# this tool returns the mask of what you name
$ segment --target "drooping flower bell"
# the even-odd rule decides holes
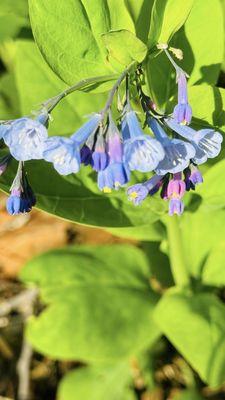
[[[197,131],[187,126],[178,125],[175,120],[171,118],[166,118],[165,121],[166,123],[171,129],[190,142],[195,149],[195,155],[196,156],[192,157],[195,164],[201,164],[205,162],[209,158],[213,158],[217,157],[221,150],[221,145],[223,138],[220,133],[208,128]]]
[[[99,130],[94,148],[94,150],[92,154],[92,166],[95,171],[100,171],[104,170],[107,166],[109,162],[109,156],[106,149],[106,144],[104,136],[104,130],[102,124],[99,128]]]
[[[130,176],[130,172],[128,167],[123,158],[123,147],[121,139],[120,133],[117,128],[112,119],[111,112],[109,115],[109,122],[106,139],[109,159],[109,164],[105,169],[98,172],[98,188],[106,193],[110,193],[112,189],[118,190],[120,187],[125,185],[129,180]]]
[[[43,158],[47,161],[53,163],[55,169],[62,175],[67,175],[72,173],[76,173],[79,171],[81,162],[80,149],[84,144],[89,137],[98,127],[101,118],[101,114],[94,114],[79,130],[69,138],[62,137],[58,136],[54,136],[47,139],[44,144]]]
[[[124,143],[124,161],[128,166],[131,171],[136,170],[142,172],[149,172],[155,169],[159,162],[163,159],[165,154],[162,146],[159,141],[144,133],[141,128],[135,112],[127,105],[124,111],[122,122],[122,132]]]
[[[18,168],[16,176],[14,180],[10,189],[11,194],[7,200],[6,206],[7,210],[10,215],[15,215],[17,214],[30,212],[32,208],[36,203],[36,199],[33,191],[28,181],[22,162],[19,162]]]
[[[187,191],[191,190],[195,190],[195,186],[202,183],[203,182],[203,178],[201,173],[197,167],[193,164],[190,164],[190,165],[184,172],[186,188]]]
[[[183,171],[189,165],[190,161],[195,155],[195,149],[191,144],[178,139],[170,139],[159,122],[154,118],[148,116],[147,121],[148,125],[153,132],[156,138],[161,144],[164,150],[165,155],[162,161],[156,166],[155,170],[158,175],[164,175],[169,172],[171,173],[175,173]]]
[[[40,159],[43,157],[44,143],[48,136],[46,127],[43,123],[47,124],[48,118],[47,112],[44,116],[43,111],[40,115],[40,121],[38,116],[34,119],[24,117],[11,122],[8,124],[4,125],[5,129],[3,133],[3,138],[5,143],[9,148],[11,154],[16,160],[20,161],[24,161],[34,159]]]

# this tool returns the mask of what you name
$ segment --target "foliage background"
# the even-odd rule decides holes
[[[91,399],[142,400],[166,398],[186,399],[223,398],[225,377],[225,311],[223,290],[225,281],[224,256],[225,182],[223,178],[225,167],[224,148],[219,157],[203,166],[204,184],[186,198],[186,211],[179,221],[182,238],[166,215],[166,205],[156,197],[137,208],[129,204],[123,191],[106,196],[98,191],[93,173],[88,169],[67,178],[59,177],[52,167],[40,161],[27,163],[30,180],[38,199],[38,208],[70,221],[101,228],[117,236],[136,240],[135,245],[93,246],[73,246],[50,252],[30,261],[21,272],[20,279],[27,285],[37,285],[45,310],[29,321],[26,335],[35,350],[51,359],[82,363],[62,379],[58,389],[58,400]],[[83,1],[84,12],[79,7],[80,1],[30,1],[30,14],[34,35],[45,58],[41,54],[33,37],[28,14],[27,0],[2,0],[0,6],[0,47],[1,65],[0,88],[0,111],[2,120],[16,118],[38,108],[39,104],[82,78],[97,75],[112,75],[109,81],[86,92],[76,92],[66,98],[53,112],[53,121],[50,125],[50,134],[69,135],[82,124],[84,116],[101,108],[105,102],[114,77],[123,70],[128,58],[135,56],[108,36],[102,41],[101,34],[113,29],[126,29],[136,34],[148,47],[150,54],[145,61],[147,76],[146,84],[160,109],[171,110],[176,89],[173,71],[163,53],[153,58],[151,50],[156,42],[170,40],[170,44],[185,51],[182,66],[190,75],[189,94],[195,118],[194,126],[213,126],[223,132],[225,124],[224,105],[225,101],[224,56],[224,2],[217,0],[180,0],[154,1],[137,0]],[[177,284],[173,266],[178,250],[191,278],[191,286],[184,290]],[[170,363],[179,370],[179,379],[173,375],[165,381],[156,378],[160,366]],[[15,173],[15,166],[11,165],[1,180],[1,190],[7,191]],[[109,53],[109,64],[103,62]],[[137,175],[134,179],[144,179]],[[108,3],[107,13],[104,6]]]

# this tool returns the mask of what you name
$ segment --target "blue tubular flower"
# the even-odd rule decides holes
[[[113,189],[117,190],[128,182],[130,177],[130,172],[128,166],[123,161],[123,150],[119,132],[110,115],[109,116],[109,124],[106,141],[107,141],[107,148],[109,156],[109,165],[102,171],[98,172],[98,185],[99,189],[109,193]]]
[[[6,206],[7,210],[10,215],[14,215],[31,211],[32,207],[36,204],[36,199],[32,189],[29,183],[25,172],[22,163],[19,163],[17,173],[10,190],[11,193],[7,201]]]
[[[92,155],[93,167],[93,168],[95,171],[99,171],[104,170],[107,166],[109,161],[109,157],[106,151],[106,146],[105,141],[103,136],[103,132],[100,132],[97,138],[94,151]]]
[[[140,126],[135,112],[128,108],[125,113],[123,117],[122,124],[122,133],[124,141],[124,160],[127,164],[130,170],[136,170],[142,172],[148,172],[154,170],[159,163],[164,157],[165,153],[160,143],[155,139],[147,135],[145,135]]]
[[[39,119],[34,120],[30,118],[21,118],[10,123],[8,127],[3,134],[3,138],[6,144],[9,148],[12,155],[16,160],[23,161],[34,159],[41,159],[43,154],[44,145],[44,141],[47,139],[48,135],[46,127],[37,120]]]
[[[11,194],[7,200],[6,205],[7,212],[11,215],[16,215],[20,213],[21,197],[21,190],[17,189],[12,189]]]
[[[73,139],[58,136],[54,136],[49,138],[45,142],[45,147],[43,152],[43,156],[44,160],[48,161],[53,163],[54,167],[59,174],[63,175],[67,175],[73,173],[75,173],[79,171],[81,161],[80,156],[80,151],[79,146]]]
[[[136,184],[132,186],[129,187],[127,191],[128,199],[133,202],[134,205],[140,205],[145,199],[148,195],[152,195],[158,191],[162,183],[163,176],[155,175],[154,176],[145,182],[144,183]]]
[[[178,125],[175,120],[171,118],[167,118],[169,119],[165,119],[166,124],[172,129],[180,135],[189,141],[194,146],[196,153],[192,160],[196,164],[201,164],[205,162],[208,158],[212,158],[217,157],[221,150],[221,145],[223,138],[221,134],[217,132],[212,129],[204,129],[197,131],[187,126]]]
[[[184,142],[183,140],[173,139],[169,139],[169,138],[161,126],[160,123],[153,118],[148,118],[147,122],[150,128],[151,128],[157,139],[160,142],[164,149],[165,155],[164,159],[159,163],[155,170],[158,175],[164,175],[169,172],[174,174],[175,173],[183,171],[189,164],[191,159],[194,157],[196,152],[194,147],[189,143]]]
[[[175,107],[174,109],[173,116],[177,123],[187,125],[185,124],[190,124],[192,117],[192,109],[188,102],[187,87],[187,83],[186,76],[185,72],[179,69],[177,71],[178,97],[178,103]]]
[[[90,136],[90,135],[96,131],[102,119],[102,115],[98,113],[96,113],[92,115],[90,119],[75,132],[71,137],[72,141],[73,140],[80,145],[83,145]]]

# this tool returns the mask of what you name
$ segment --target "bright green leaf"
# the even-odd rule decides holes
[[[194,0],[185,0],[185,2],[182,0],[155,0],[152,10],[152,14],[150,27],[149,40],[149,44],[151,48],[158,43],[165,43],[169,42],[174,33],[179,30],[182,25],[184,24],[190,13],[194,2]]]
[[[127,30],[120,30],[118,31],[112,31],[102,36],[104,42],[107,49],[109,53],[109,59],[112,58],[124,66],[128,66],[132,61],[142,62],[145,57],[147,52],[147,48],[143,42],[139,39],[131,32]]]
[[[225,270],[224,266],[225,260],[225,242],[221,241],[216,245],[210,253],[204,265],[203,271],[202,274],[202,280],[204,284],[216,286],[220,287],[225,285]]]
[[[128,364],[116,365],[106,367],[92,367],[80,368],[67,374],[60,384],[58,392],[58,400],[72,400],[76,399],[101,400],[123,400],[134,400],[134,394],[128,387],[128,383],[131,379],[131,375],[129,369]]]
[[[154,313],[156,321],[163,332],[177,349],[186,359],[199,374],[201,378],[211,386],[217,386],[225,383],[225,360],[224,356],[225,346],[225,306],[212,294],[196,294],[192,296],[188,294],[176,293],[171,292],[165,295],[159,303]]]
[[[148,265],[142,251],[130,246],[101,246],[89,248],[70,248],[54,251],[41,256],[29,262],[22,272],[22,279],[27,283],[34,282],[41,290],[41,297],[48,306],[39,317],[32,318],[28,325],[28,339],[37,350],[56,358],[92,361],[114,360],[134,355],[154,342],[158,336],[159,332],[152,320],[152,312],[158,299],[157,295],[150,289]],[[138,318],[133,317],[138,314]]]

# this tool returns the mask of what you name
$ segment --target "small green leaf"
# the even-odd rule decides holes
[[[21,276],[26,283],[36,284],[41,290],[41,296],[47,307],[39,317],[30,319],[27,332],[29,340],[36,349],[55,358],[70,359],[90,361],[107,361],[128,358],[151,345],[160,334],[152,319],[152,312],[159,297],[150,289],[148,264],[142,252],[131,246],[100,246],[90,248],[86,247],[72,247],[47,253],[29,262],[23,270]],[[138,314],[138,318],[133,317]]]
[[[156,321],[163,332],[177,349],[198,373],[203,380],[213,387],[223,384],[225,381],[225,361],[224,357],[225,343],[225,306],[212,294],[196,294],[192,296],[188,294],[176,293],[171,292],[166,294],[158,304],[154,313]]]
[[[121,30],[117,31],[113,31],[106,34],[102,35],[103,40],[107,49],[109,53],[109,59],[112,58],[121,64],[127,67],[132,61],[142,62],[145,57],[147,52],[147,48],[143,42],[139,39],[131,32],[127,30]]]
[[[134,393],[128,387],[128,383],[131,379],[131,375],[129,369],[128,364],[118,364],[106,367],[92,367],[80,368],[67,374],[60,384],[58,391],[58,400],[72,400],[77,399],[100,400],[122,400],[135,400]]]

